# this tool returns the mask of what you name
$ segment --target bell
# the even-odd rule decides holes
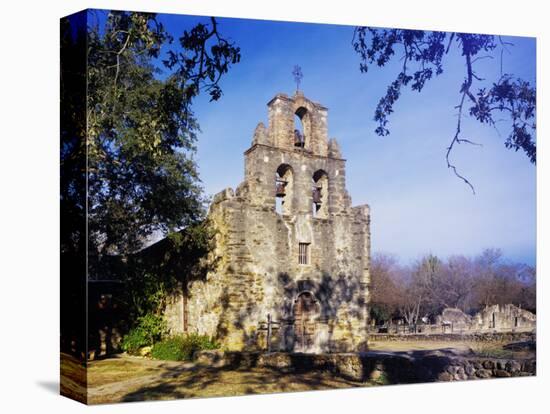
[[[312,192],[312,196],[314,204],[315,203],[321,203],[321,189],[319,188],[314,188]]]

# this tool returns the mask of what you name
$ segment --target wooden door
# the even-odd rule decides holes
[[[308,292],[304,292],[298,296],[295,302],[294,314],[295,316],[295,350],[302,352],[307,352],[311,350],[314,344],[316,329],[316,321],[318,306],[317,302],[312,294]]]

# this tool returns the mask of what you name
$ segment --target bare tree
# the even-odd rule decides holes
[[[398,312],[398,308],[400,297],[400,290],[396,283],[398,279],[398,275],[402,270],[395,256],[384,254],[374,254],[372,259],[371,268],[371,317],[378,323],[386,321]]]
[[[445,308],[457,308],[472,314],[489,305],[511,303],[536,312],[536,273],[534,267],[523,264],[504,261],[500,249],[486,249],[478,256],[471,258],[461,255],[450,256],[445,262],[433,255],[426,255],[410,266],[401,266],[396,256],[380,254],[374,255],[372,265],[371,315],[378,323],[382,323],[396,316],[402,317],[408,325],[416,325],[423,316],[434,318]]]
[[[439,302],[443,307],[454,308],[465,310],[471,305],[471,295],[475,277],[473,270],[472,261],[468,258],[464,256],[452,256],[444,263],[438,283],[438,296]]]

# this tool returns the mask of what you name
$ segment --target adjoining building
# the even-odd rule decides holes
[[[345,161],[336,140],[328,138],[327,108],[310,100],[298,91],[291,97],[279,93],[268,103],[269,123],[267,128],[260,122],[256,128],[250,148],[244,152],[245,164],[244,180],[235,190],[227,188],[214,197],[208,217],[216,231],[215,247],[208,260],[212,267],[204,280],[194,281],[172,298],[166,310],[167,319],[172,333],[193,332],[215,336],[225,349],[234,350],[266,349],[268,340],[270,349],[300,352],[323,352],[360,351],[366,349],[370,273],[370,214],[368,205],[353,207],[346,186]]]
[[[497,331],[520,330],[530,330],[536,328],[536,315],[526,310],[511,304],[497,305],[491,305],[486,307],[473,317],[473,321],[477,328],[478,329],[489,329]]]
[[[521,308],[512,304],[506,304],[502,305],[497,304],[487,306],[473,316],[469,316],[459,309],[455,308],[445,308],[442,312],[436,319],[436,328],[441,327],[443,332],[488,332],[530,331],[536,329],[536,315],[529,311]]]

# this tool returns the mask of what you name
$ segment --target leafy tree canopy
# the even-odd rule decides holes
[[[394,59],[402,59],[402,66],[395,80],[388,86],[386,94],[381,98],[375,110],[374,119],[378,124],[375,133],[381,136],[389,135],[389,117],[394,111],[394,107],[404,89],[408,87],[414,91],[421,92],[427,82],[444,72],[445,58],[451,48],[456,47],[465,61],[465,69],[464,80],[460,86],[457,109],[458,117],[455,133],[451,140],[446,153],[447,166],[474,191],[472,184],[458,172],[456,166],[451,162],[450,155],[455,144],[467,143],[476,145],[476,143],[461,136],[461,123],[465,113],[483,124],[494,125],[498,117],[507,116],[511,122],[511,129],[505,141],[505,146],[510,149],[524,151],[531,162],[536,163],[536,89],[530,83],[511,74],[503,73],[501,64],[501,75],[488,88],[480,84],[484,79],[479,76],[474,69],[475,62],[481,59],[488,58],[500,49],[502,63],[502,54],[510,44],[495,36],[463,33],[394,29],[382,29],[366,27],[356,27],[352,44],[361,59],[360,71],[366,74],[371,66],[383,67]]]
[[[220,34],[216,20],[212,17],[208,23],[200,23],[185,32],[176,40],[165,29],[154,14],[110,11],[100,27],[100,19],[88,28],[87,50],[88,74],[87,130],[89,242],[96,251],[110,254],[131,252],[139,249],[147,238],[156,232],[167,233],[196,223],[204,214],[204,201],[194,158],[195,146],[199,124],[192,110],[192,104],[201,91],[210,94],[210,100],[218,100],[223,94],[218,82],[231,66],[240,61],[240,49]]]

